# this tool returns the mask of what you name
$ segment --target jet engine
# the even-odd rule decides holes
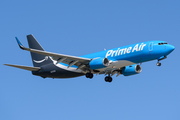
[[[108,59],[106,58],[99,58],[92,60],[89,64],[89,65],[91,69],[99,69],[104,68],[108,66],[110,65],[108,64],[110,64]]]
[[[127,66],[122,69],[122,73],[124,76],[128,76],[132,75],[139,74],[142,70],[140,65],[134,64],[136,65],[133,65]]]

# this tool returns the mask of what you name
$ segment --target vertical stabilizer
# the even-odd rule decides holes
[[[32,60],[34,67],[38,67],[48,64],[53,63],[53,61],[48,57],[50,56],[47,56],[31,52],[30,51],[32,59]],[[33,35],[27,35],[28,45],[29,43],[29,48],[35,49],[39,50],[44,51],[44,49],[42,47],[34,37]]]

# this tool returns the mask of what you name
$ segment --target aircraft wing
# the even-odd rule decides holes
[[[48,56],[51,56],[55,61],[56,59],[57,63],[63,62],[61,63],[69,64],[69,67],[73,65],[75,65],[79,67],[82,66],[80,67],[84,67],[83,65],[88,63],[92,60],[88,58],[86,58],[73,56],[61,54],[55,53],[44,51],[33,49],[24,47],[20,41],[19,41],[17,37],[16,38],[17,42],[20,48],[24,50],[40,54]]]

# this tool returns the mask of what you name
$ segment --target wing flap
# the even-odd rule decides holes
[[[5,64],[4,65],[18,68],[30,71],[37,71],[41,69],[40,67],[32,67],[19,65]]]

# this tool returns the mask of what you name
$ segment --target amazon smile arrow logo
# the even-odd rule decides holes
[[[46,60],[48,60],[48,56],[47,56],[43,59],[38,61],[34,60],[32,60],[36,63],[41,63],[45,61]]]

